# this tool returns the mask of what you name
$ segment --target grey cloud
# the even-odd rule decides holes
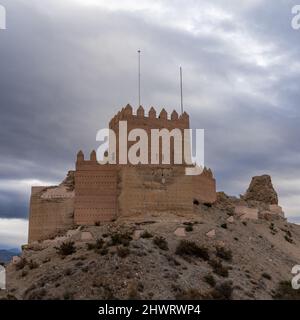
[[[87,153],[97,146],[95,139],[97,130],[106,126],[110,117],[128,102],[136,105],[137,98],[136,87],[136,49],[142,49],[142,101],[145,106],[166,107],[169,111],[179,105],[178,76],[178,65],[184,65],[184,94],[187,111],[191,114],[192,126],[206,129],[206,162],[215,172],[219,188],[235,195],[244,192],[252,175],[266,172],[276,177],[279,184],[283,176],[293,177],[298,175],[298,164],[296,160],[300,153],[298,140],[299,94],[298,86],[300,75],[296,67],[300,50],[299,39],[300,34],[291,29],[289,20],[292,1],[267,1],[258,1],[256,6],[236,8],[232,2],[216,1],[216,5],[232,15],[232,19],[210,22],[216,32],[204,33],[202,16],[194,19],[195,33],[143,17],[143,13],[136,13],[123,10],[108,11],[102,8],[60,5],[57,10],[47,0],[42,6],[33,1],[2,1],[8,11],[8,29],[0,35],[1,69],[0,86],[0,180],[9,182],[16,179],[35,179],[43,181],[60,181],[68,169],[74,168],[74,160],[77,150],[82,149]],[[28,213],[28,199],[15,191],[4,191],[0,191],[0,217],[26,217]],[[255,58],[243,51],[238,41],[223,36],[227,35],[244,36],[257,42],[267,66],[257,65]],[[179,2],[163,2],[175,20],[182,7]],[[209,1],[196,2],[192,1],[185,4],[193,6],[196,11],[210,5]],[[284,196],[293,193],[292,189],[284,188]],[[187,7],[185,15],[190,14]]]

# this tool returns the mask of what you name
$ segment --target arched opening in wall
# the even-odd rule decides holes
[[[198,200],[197,199],[193,199],[193,204],[198,206],[200,204]]]

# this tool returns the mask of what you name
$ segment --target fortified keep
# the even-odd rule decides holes
[[[201,174],[193,176],[185,175],[185,164],[174,164],[174,144],[171,143],[171,152],[170,164],[163,164],[163,155],[160,151],[158,164],[142,164],[134,165],[128,164],[109,164],[102,165],[97,162],[95,150],[91,152],[89,159],[85,159],[83,152],[78,151],[75,171],[71,171],[63,182],[59,186],[51,187],[32,187],[30,206],[29,229],[29,242],[45,239],[56,235],[59,231],[67,229],[75,225],[92,225],[103,222],[108,222],[118,218],[134,218],[144,214],[183,213],[193,212],[194,203],[212,203],[216,201],[216,184],[211,170],[205,168]],[[112,118],[108,127],[116,132],[117,140],[115,156],[117,163],[119,163],[119,152],[118,125],[119,121],[127,121],[127,128],[128,132],[133,129],[145,129],[150,138],[150,129],[178,129],[182,131],[189,128],[189,117],[187,113],[178,116],[177,112],[173,111],[170,118],[164,108],[157,117],[155,109],[151,108],[147,117],[142,107],[138,108],[136,114],[133,114],[132,106],[128,105]],[[134,142],[127,144],[129,149]],[[151,141],[149,141],[149,160]]]

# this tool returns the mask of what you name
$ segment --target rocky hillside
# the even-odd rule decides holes
[[[195,202],[194,213],[190,215],[170,214],[161,215],[149,214],[141,218],[114,222],[97,226],[86,226],[67,231],[64,236],[25,246],[21,257],[10,264],[7,269],[7,290],[0,293],[1,298],[20,299],[202,299],[254,299],[299,298],[299,292],[290,288],[291,270],[293,266],[300,263],[300,226],[288,223],[284,218],[271,187],[271,182],[264,176],[253,181],[245,195],[240,198],[230,197],[223,193],[218,193],[218,200],[213,206]],[[264,189],[265,199],[260,192],[255,196],[260,188]],[[268,192],[267,185],[271,188]]]

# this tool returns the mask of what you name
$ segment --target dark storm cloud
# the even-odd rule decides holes
[[[206,142],[206,163],[214,169],[219,188],[234,194],[244,193],[251,176],[265,172],[271,174],[287,209],[291,208],[291,214],[296,215],[296,201],[290,198],[300,191],[299,162],[300,158],[299,135],[299,97],[300,65],[298,61],[300,50],[300,33],[290,27],[292,1],[238,1],[187,1],[184,6],[181,1],[161,1],[156,15],[146,9],[136,11],[129,9],[119,1],[116,8],[80,5],[76,2],[46,1],[0,1],[7,9],[8,30],[0,33],[0,113],[0,217],[26,217],[30,187],[34,180],[42,183],[59,182],[67,170],[74,168],[74,159],[77,151],[82,148],[87,155],[96,145],[95,136],[98,129],[105,127],[110,117],[128,102],[136,106],[136,49],[142,49],[142,101],[146,108],[152,105],[170,110],[178,107],[178,66],[183,64],[185,104],[194,128],[205,128]]]

